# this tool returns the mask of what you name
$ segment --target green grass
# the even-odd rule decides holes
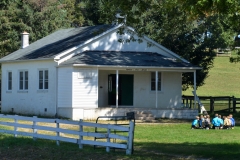
[[[198,129],[194,130],[190,130],[190,123],[174,123],[142,124],[136,124],[134,142],[134,154],[130,156],[126,156],[124,150],[111,151],[110,153],[106,153],[105,148],[96,149],[94,150],[92,146],[86,146],[85,144],[83,149],[79,149],[77,144],[65,143],[60,143],[60,146],[57,146],[55,141],[37,139],[39,140],[34,141],[30,138],[19,137],[15,138],[11,135],[4,134],[0,134],[0,153],[1,159],[57,159],[76,159],[91,160],[100,159],[104,160],[129,159],[147,160],[164,159],[189,159],[208,158],[221,160],[222,159],[239,159],[240,151],[240,127],[236,127],[232,130],[202,130]]]
[[[202,86],[197,89],[197,94],[200,96],[234,96],[238,98],[240,98],[240,91],[239,93],[240,87],[240,63],[230,63],[229,61],[229,57],[216,57],[214,61],[214,67],[210,70],[209,75],[209,76],[205,81],[205,85]],[[193,89],[192,88],[188,90],[183,92],[183,95],[192,95],[192,91]]]

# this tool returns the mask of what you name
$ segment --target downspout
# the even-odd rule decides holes
[[[196,109],[196,69],[194,72],[194,109]]]
[[[119,72],[120,71],[116,70],[116,108],[118,108],[118,98],[119,90],[118,92],[119,88],[117,87],[119,87],[118,83],[119,85]]]
[[[155,74],[155,83],[156,97],[156,108],[158,108],[158,71],[156,71]]]

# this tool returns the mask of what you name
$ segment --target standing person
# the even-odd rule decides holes
[[[197,126],[199,119],[199,117],[197,115],[196,117],[193,121],[191,127],[191,129],[194,129],[199,128]]]
[[[215,114],[215,116],[212,121],[213,129],[219,129],[220,125],[220,121],[218,117],[218,114]]]
[[[231,122],[231,129],[234,129],[235,123],[235,121],[232,114],[229,114],[229,115]]]
[[[223,129],[223,118],[222,120],[221,115],[218,115],[219,120],[220,124],[220,127],[218,128]]]

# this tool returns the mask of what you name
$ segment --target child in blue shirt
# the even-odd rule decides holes
[[[192,123],[191,129],[196,129],[197,128],[198,120],[199,122],[199,117],[197,115],[195,120],[194,118],[194,121]]]
[[[235,121],[232,114],[229,114],[229,115],[231,122],[231,129],[234,129],[235,123]]]
[[[221,123],[218,117],[218,114],[215,114],[215,119],[214,117],[212,121],[213,129],[219,129]]]

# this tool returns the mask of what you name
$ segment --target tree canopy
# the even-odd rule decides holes
[[[213,62],[215,55],[214,49],[221,47],[228,47],[233,43],[232,38],[233,34],[232,30],[227,21],[229,18],[220,14],[204,15],[206,14],[193,15],[186,7],[186,3],[181,3],[177,0],[167,1],[143,0],[142,1],[134,0],[128,0],[119,2],[118,0],[114,0],[108,1],[106,0],[103,6],[100,7],[101,13],[100,20],[110,23],[116,19],[114,16],[117,13],[121,13],[121,15],[127,15],[127,25],[133,26],[136,31],[141,35],[146,35],[186,59],[193,64],[204,68],[201,70],[197,71],[197,86],[201,86],[208,75],[209,69],[213,66]],[[183,79],[183,88],[184,90],[193,85],[193,74],[184,74]],[[188,5],[188,7],[192,7]]]
[[[140,37],[146,35],[186,59],[193,64],[204,68],[197,72],[197,86],[203,85],[209,71],[213,64],[214,54],[214,49],[219,48],[233,46],[233,36],[240,32],[240,20],[239,1],[235,0],[210,0],[212,1],[200,0],[195,1],[189,0],[175,0],[167,1],[145,0],[126,0],[122,1],[116,0],[2,0],[0,4],[0,49],[1,57],[6,55],[16,50],[20,47],[20,33],[26,31],[30,33],[30,41],[35,41],[43,37],[60,28],[71,27],[76,27],[88,25],[109,24],[116,23],[116,13],[119,13],[127,19],[126,25],[132,26],[136,30]],[[184,74],[183,79],[183,89],[187,89],[188,87],[193,85],[193,74]],[[123,23],[123,20],[119,19],[117,23]]]

